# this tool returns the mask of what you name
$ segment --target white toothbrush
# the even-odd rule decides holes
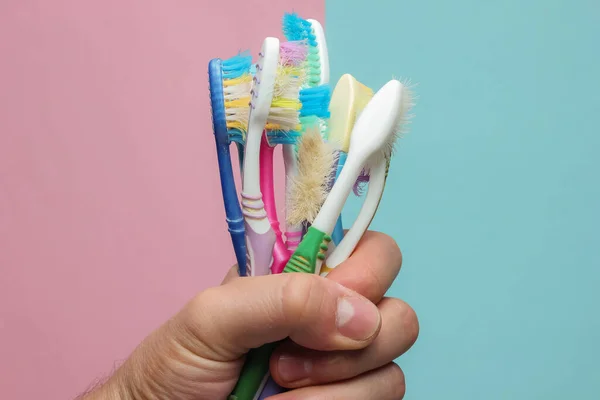
[[[256,66],[256,71],[251,97],[247,136],[243,163],[242,204],[246,233],[247,261],[247,275],[252,276],[269,275],[272,262],[272,251],[276,238],[275,234],[267,217],[260,188],[259,156],[261,139],[266,125],[273,97],[279,59],[279,39],[270,37],[264,40]]]

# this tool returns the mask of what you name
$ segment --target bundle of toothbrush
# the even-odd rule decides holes
[[[348,74],[342,75],[332,92],[329,82],[329,60],[323,28],[317,20],[303,19],[294,13],[283,16],[283,32],[286,42],[270,36],[266,38],[256,61],[246,52],[227,59],[212,59],[209,64],[209,81],[213,124],[226,218],[241,277],[294,272],[319,274],[325,276],[349,257],[374,217],[382,196],[396,139],[405,131],[412,102],[410,90],[400,81],[392,79],[376,92]],[[249,355],[230,400],[253,400],[262,399],[283,391],[269,376],[269,357],[276,343],[253,350]],[[285,237],[280,228],[275,200],[273,160],[274,147],[281,144],[285,170]],[[352,191],[361,196],[365,186],[366,194],[361,211],[349,230],[344,233],[341,211]],[[242,175],[241,191],[239,195],[235,184],[230,152],[231,142],[236,144]]]

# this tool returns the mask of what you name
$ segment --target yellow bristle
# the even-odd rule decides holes
[[[237,78],[231,79],[224,79],[223,82],[223,86],[226,87],[238,85],[245,83],[248,83],[252,81],[252,75],[248,74],[246,74]]]
[[[249,112],[250,92],[252,85],[252,74],[245,74],[237,78],[231,79],[223,79],[223,86],[224,102],[226,117],[226,125],[228,129],[236,129],[240,131],[244,137],[247,131]]]
[[[336,160],[334,149],[324,141],[318,127],[314,127],[307,130],[300,140],[298,147],[298,174],[293,178],[291,187],[286,197],[288,210],[287,221],[289,225],[296,225],[305,221],[312,222],[317,215],[328,193],[328,184]]]
[[[299,100],[299,92],[305,78],[305,73],[303,68],[295,66],[279,65],[277,71],[270,110],[265,129],[269,130],[288,131],[300,130],[301,127],[299,117],[299,111],[302,106]]]

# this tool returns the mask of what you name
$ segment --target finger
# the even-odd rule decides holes
[[[402,371],[395,363],[391,363],[381,368],[347,381],[326,385],[314,386],[293,390],[285,393],[270,397],[266,400],[312,400],[317,399],[340,400],[362,400],[367,399],[390,400],[399,400],[403,398],[405,393],[405,379]]]
[[[294,388],[339,381],[355,377],[366,372],[379,368],[391,362],[407,351],[417,339],[419,328],[417,317],[415,313],[409,305],[398,299],[392,298],[384,298],[379,305],[382,321],[382,328],[376,339],[367,348],[357,351],[326,352],[310,351],[290,342],[282,345],[274,352],[271,361],[271,367],[272,375],[278,384],[290,388]]]
[[[402,254],[394,239],[387,235],[372,231],[367,231],[363,236],[352,255],[344,262],[330,272],[327,278],[337,282],[361,294],[376,303],[384,296],[398,274],[402,263]]]
[[[235,265],[229,269],[221,284],[222,285],[223,285],[237,278],[239,278],[238,270],[238,266],[236,265]]]
[[[298,344],[308,348],[322,350],[345,350],[365,348],[376,337],[382,323],[378,308],[371,302],[359,294],[332,281],[315,275],[291,273],[256,277],[247,277],[235,279],[224,285],[206,290],[197,296],[174,318],[180,332],[188,332],[190,337],[186,346],[195,346],[192,350],[214,360],[235,360],[253,348],[289,337]]]

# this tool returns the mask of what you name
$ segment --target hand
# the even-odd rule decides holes
[[[418,335],[418,323],[414,311],[400,299],[383,297],[400,270],[401,254],[394,240],[383,234],[367,232],[350,258],[324,278],[305,274],[284,274],[261,277],[237,277],[236,270],[232,268],[221,286],[201,292],[175,316],[143,341],[130,357],[103,386],[88,395],[84,399],[156,399],[209,400],[226,399],[236,383],[246,354],[251,348],[286,339],[273,353],[270,365],[272,376],[280,385],[294,390],[270,398],[271,400],[330,399],[356,400],[375,399],[400,399],[404,396],[405,384],[402,370],[392,361],[411,348]]]

